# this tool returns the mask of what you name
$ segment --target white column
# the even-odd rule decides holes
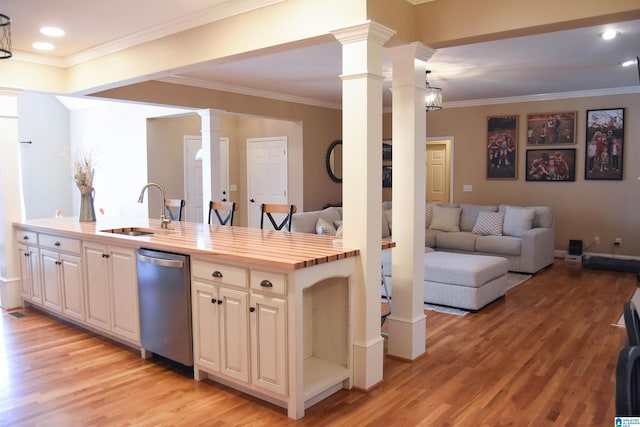
[[[222,191],[222,185],[220,177],[221,164],[220,145],[220,119],[224,112],[223,110],[209,109],[197,111],[201,118],[202,162],[203,196],[203,222],[207,224],[208,218],[209,202],[213,200],[220,200],[223,198]]]
[[[334,31],[333,35],[342,43],[343,85],[343,201],[344,247],[360,249],[360,262],[352,279],[352,311],[354,342],[353,355],[354,387],[367,390],[382,380],[383,368],[383,340],[380,334],[381,227],[382,133],[382,67],[383,45],[393,35],[393,31],[379,24],[370,21],[363,24]]]
[[[392,313],[388,320],[388,354],[412,361],[426,351],[426,319],[423,306],[424,287],[425,207],[426,186],[425,149],[426,138],[425,85],[426,62],[435,51],[417,42],[410,44],[387,49],[386,53],[391,58],[393,67],[392,94],[393,187],[392,191],[393,211],[392,223],[393,239],[397,245],[392,250]]]
[[[6,309],[18,307],[22,305],[20,293],[20,272],[16,241],[12,226],[12,222],[21,220],[23,216],[23,204],[21,192],[21,183],[19,167],[20,163],[18,132],[17,99],[18,92],[12,90],[0,88],[0,217],[2,221],[2,227],[0,227],[0,306]]]

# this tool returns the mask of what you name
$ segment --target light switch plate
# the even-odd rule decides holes
[[[229,187],[230,191],[237,191],[237,185],[233,184],[232,183]]]
[[[472,185],[464,185],[463,187],[463,191],[466,192],[472,192],[473,190]]]

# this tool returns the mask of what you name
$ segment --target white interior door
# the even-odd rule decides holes
[[[276,203],[283,204],[288,203],[287,178],[287,137],[271,137],[269,138],[247,138],[247,169],[248,201],[247,205],[248,209],[247,215],[249,227],[260,228],[260,206],[264,203]],[[270,222],[267,227],[272,228]]]
[[[450,149],[448,140],[440,141],[428,141],[426,147],[426,202],[437,202],[448,203],[450,200],[450,176],[451,172],[450,161]]]
[[[203,182],[201,149],[202,145],[201,137],[197,136],[184,136],[184,153],[185,151],[184,162],[185,201],[186,203],[184,214],[185,221],[194,222],[202,222],[203,218],[203,210],[208,208],[208,206],[203,206]],[[229,139],[226,137],[220,137],[220,144],[221,166],[220,174],[222,193],[220,199],[228,199],[229,189]]]

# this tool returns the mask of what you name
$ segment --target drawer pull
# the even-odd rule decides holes
[[[55,261],[55,265],[62,265],[62,262],[58,261]]]
[[[260,282],[260,286],[263,287],[273,287],[273,285],[270,281],[265,279]]]
[[[23,240],[29,240],[29,236],[25,235],[24,237],[23,235]]]
[[[212,277],[218,278],[222,278],[223,276],[223,275],[219,270],[218,272],[217,270],[212,273]]]
[[[249,311],[253,313],[254,311],[255,313],[255,307],[250,307]]]
[[[26,252],[25,251],[24,256],[28,257],[32,254]]]
[[[102,257],[104,258],[108,258],[111,256],[108,254],[102,254]]]
[[[61,246],[61,243],[58,241],[56,241],[54,245],[57,247]]]

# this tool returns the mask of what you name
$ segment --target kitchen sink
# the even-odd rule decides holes
[[[104,232],[122,235],[129,236],[146,236],[154,234],[154,231],[147,229],[140,228],[134,227],[126,227],[122,228],[118,228],[114,229],[102,230],[100,231]]]

